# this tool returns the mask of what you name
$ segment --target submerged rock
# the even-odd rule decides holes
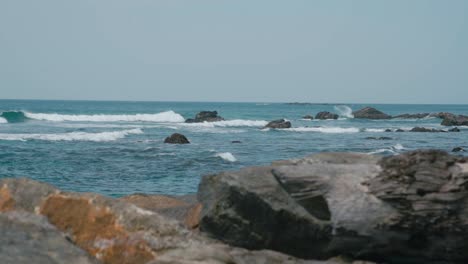
[[[460,129],[456,127],[449,129],[448,132],[460,132]]]
[[[200,223],[200,230],[227,243],[252,249],[271,249],[306,258],[327,258],[334,255],[343,255],[385,263],[465,263],[468,258],[468,249],[465,241],[468,234],[468,167],[465,158],[451,156],[441,151],[427,150],[410,152],[393,157],[381,158],[362,154],[346,153],[324,153],[297,160],[276,162],[271,166],[251,168],[205,176],[200,184],[198,197],[203,206]]]
[[[366,107],[357,111],[353,112],[354,118],[369,119],[389,119],[392,117],[374,108],[370,107]]]
[[[366,137],[366,139],[371,140],[392,140],[392,138],[390,137]]]
[[[188,123],[192,123],[209,122],[214,122],[221,121],[225,120],[225,119],[219,116],[217,111],[201,111],[196,115],[194,119],[188,119],[184,122]]]
[[[465,152],[465,149],[462,147],[456,147],[452,149],[452,152]]]
[[[315,118],[311,115],[306,115],[301,118],[305,119],[312,120]]]
[[[326,111],[322,112],[320,112],[316,114],[315,119],[325,120],[328,119],[338,119],[339,116],[336,114]]]
[[[275,120],[268,123],[264,128],[282,129],[287,128],[291,128],[291,124],[290,122],[285,120],[286,119],[277,119],[279,120]]]
[[[183,135],[178,133],[175,133],[165,139],[164,142],[164,143],[173,144],[188,144],[190,143],[188,139]]]

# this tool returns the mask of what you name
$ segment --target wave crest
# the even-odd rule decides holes
[[[24,113],[26,117],[32,119],[45,121],[62,122],[66,121],[75,122],[116,122],[120,121],[127,122],[156,122],[179,123],[185,121],[184,117],[177,113],[173,111],[166,111],[161,113],[153,114],[145,114],[123,115],[109,115],[105,114],[87,115],[72,115],[60,114],[52,113],[54,114],[42,113],[32,113],[26,112]]]
[[[215,157],[217,157],[221,158],[226,161],[232,162],[236,162],[237,160],[233,154],[229,152],[225,152],[223,153],[219,153],[215,154]]]
[[[263,120],[249,120],[237,119],[235,120],[230,120],[213,122],[193,123],[184,123],[184,126],[195,127],[212,127],[210,128],[217,127],[263,127],[268,124],[268,122]]]
[[[133,134],[141,134],[144,132],[140,129],[132,129],[128,130],[105,132],[94,133],[80,132],[61,133],[53,134],[0,134],[0,140],[22,141],[33,140],[58,141],[81,141],[104,142],[113,141],[124,138],[128,135]]]
[[[19,123],[24,122],[28,119],[23,111],[5,111],[0,114],[0,123]]]
[[[354,118],[354,115],[352,114],[352,110],[349,106],[343,105],[336,105],[338,106],[334,106],[335,111],[339,114],[338,115],[343,117],[350,118]]]
[[[347,128],[337,127],[299,127],[295,128],[284,129],[285,131],[302,132],[310,132],[329,133],[356,133],[360,132],[360,128],[351,127]]]

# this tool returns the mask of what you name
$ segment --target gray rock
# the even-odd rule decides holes
[[[165,139],[164,142],[164,143],[173,144],[188,144],[190,143],[188,139],[183,135],[178,133],[175,133]]]
[[[64,235],[48,222],[46,218],[30,213],[18,211],[11,211],[13,212],[0,213],[0,263],[30,264],[32,263],[39,264],[68,263],[85,264],[98,263],[98,261],[69,241],[65,235]]]
[[[389,119],[392,117],[374,108],[370,107],[366,107],[357,111],[353,112],[354,118],[369,119]]]
[[[291,128],[291,124],[290,122],[285,120],[286,119],[277,119],[279,120],[275,120],[268,123],[264,128],[282,129],[287,128]]]
[[[338,119],[339,116],[336,114],[330,112],[324,111],[325,112],[320,112],[316,114],[315,119],[325,120],[330,119]]]
[[[468,116],[461,115],[455,116],[457,115],[449,115],[445,117],[442,122],[441,125],[448,126],[468,126]]]
[[[225,119],[219,116],[217,111],[201,111],[196,115],[194,119],[188,119],[184,122],[188,123],[192,123],[209,122],[214,122],[221,121],[225,120]]]

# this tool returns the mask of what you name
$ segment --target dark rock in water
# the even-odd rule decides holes
[[[239,144],[243,142],[236,140],[235,141],[231,141],[231,143],[235,144]]]
[[[190,143],[187,138],[183,135],[178,133],[175,133],[165,139],[164,142],[164,143],[175,144],[188,144]]]
[[[430,128],[419,127],[415,127],[411,129],[410,132],[447,132],[443,130],[441,130]]]
[[[315,119],[325,120],[328,119],[338,119],[339,116],[336,114],[330,112],[324,111],[322,112],[320,112],[316,114]]]
[[[268,123],[264,128],[282,129],[287,128],[291,128],[291,124],[290,122],[285,120],[286,119],[278,119],[280,120],[275,120]]]
[[[449,115],[444,118],[441,124],[441,125],[448,126],[468,126],[468,116],[460,115],[457,116],[453,115]]]
[[[366,107],[357,111],[353,112],[354,118],[369,119],[389,119],[392,117],[374,108],[370,107]]]
[[[460,129],[456,127],[454,128],[452,128],[447,131],[449,132],[460,132]]]
[[[468,258],[466,239],[468,235],[468,167],[466,158],[452,156],[443,151],[427,150],[409,152],[397,156],[380,158],[363,154],[347,153],[324,153],[297,160],[276,162],[271,166],[250,168],[203,177],[199,187],[198,197],[203,206],[200,224],[200,230],[230,244],[257,249],[268,248],[307,258],[327,258],[334,255],[342,255],[384,263],[465,263]]]
[[[402,129],[398,129],[394,132],[406,132]]]
[[[456,117],[456,115],[451,113],[445,112],[441,112],[437,113],[434,113],[430,114],[430,117],[435,117],[443,119]]]
[[[430,116],[430,113],[419,113],[415,114],[403,114],[395,116],[391,117],[393,118],[408,119],[420,119],[425,118]]]
[[[371,140],[392,140],[392,138],[388,137],[366,137],[366,139]]]
[[[311,115],[306,115],[301,118],[305,119],[312,120],[315,118]]]
[[[390,129],[386,129],[385,132],[394,132]]]
[[[452,152],[465,152],[465,149],[462,147],[456,147],[452,149]]]
[[[188,123],[192,123],[209,122],[214,122],[226,120],[218,115],[217,111],[202,111],[197,114],[194,119],[188,119],[184,122]]]

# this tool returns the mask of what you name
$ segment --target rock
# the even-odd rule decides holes
[[[443,119],[456,117],[456,115],[451,113],[445,112],[441,112],[437,113],[434,113],[430,114],[430,117],[435,117]]]
[[[371,140],[392,140],[392,138],[388,137],[366,137],[366,139]]]
[[[319,119],[323,120],[330,119],[338,119],[339,116],[336,114],[330,112],[324,111],[325,112],[320,112],[316,114],[315,119]]]
[[[227,243],[251,249],[270,249],[300,257],[326,259],[333,256],[342,255],[384,263],[465,263],[468,258],[468,249],[465,242],[468,234],[468,159],[451,155],[441,151],[425,150],[410,152],[396,156],[381,158],[363,154],[347,153],[323,153],[297,160],[276,162],[271,166],[248,168],[203,177],[199,187],[198,197],[203,206],[200,223],[200,230]]]
[[[201,111],[196,115],[194,119],[188,119],[184,122],[189,123],[210,122],[214,122],[221,121],[225,120],[225,119],[219,116],[217,111]]]
[[[440,130],[432,128],[416,127],[413,128],[409,131],[412,132],[447,132],[443,130]]]
[[[415,114],[403,114],[395,116],[391,117],[393,118],[406,119],[420,119],[425,118],[430,116],[430,113],[419,113]]]
[[[366,107],[357,111],[353,112],[354,118],[369,119],[389,119],[392,117],[374,108],[370,107]]]
[[[386,129],[385,132],[394,132],[390,129]]]
[[[173,144],[188,144],[190,143],[187,138],[183,135],[178,133],[175,133],[165,139],[164,142],[164,143]]]
[[[291,128],[291,124],[290,122],[285,120],[286,119],[278,119],[280,120],[275,120],[268,123],[264,128],[282,129],[287,128]]]
[[[456,147],[452,149],[452,152],[465,152],[464,148],[462,147]]]
[[[398,129],[396,130],[394,131],[396,132],[406,132],[402,129]]]
[[[311,115],[306,115],[301,118],[305,119],[312,120],[315,118]]]
[[[460,129],[456,127],[449,129],[448,132],[460,132]]]
[[[442,122],[441,125],[448,126],[468,126],[468,116],[461,115],[455,116],[457,115],[449,115],[445,117]]]
[[[235,141],[231,141],[231,143],[235,144],[239,144],[243,142],[236,140]]]
[[[90,256],[84,251],[73,244],[64,235],[48,222],[45,217],[22,211],[12,211],[4,213],[0,213],[0,263],[28,264],[32,263],[39,264],[51,264],[70,263],[85,264],[98,263],[98,261]]]

